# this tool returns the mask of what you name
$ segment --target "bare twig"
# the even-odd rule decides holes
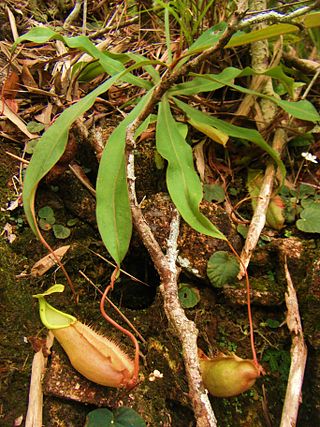
[[[72,23],[74,21],[77,19],[80,13],[83,0],[76,0],[76,1],[75,5],[73,9],[66,19],[64,24],[62,28],[67,29]]]
[[[34,356],[33,360],[29,393],[29,400],[28,407],[25,424],[25,427],[42,427],[43,423],[42,422],[43,398],[42,387],[42,380],[48,357],[43,354],[42,347]],[[53,334],[49,332],[46,342],[46,347],[48,351],[51,348],[54,338]]]
[[[275,173],[275,167],[273,163],[269,162],[266,168],[265,175],[261,186],[255,211],[252,217],[248,232],[246,241],[241,253],[241,258],[242,262],[240,268],[240,272],[237,279],[241,279],[245,275],[244,267],[247,267],[250,261],[252,253],[257,245],[260,235],[265,225],[266,219],[266,215],[272,192]],[[287,140],[287,136],[285,130],[280,128],[275,131],[273,144],[273,148],[280,153],[282,152]]]
[[[239,25],[239,28],[243,29],[262,22],[281,23],[287,22],[291,23],[293,19],[303,15],[319,7],[320,5],[320,1],[318,0],[312,4],[308,6],[303,6],[298,8],[291,12],[286,14],[277,12],[272,10],[265,12],[266,7],[263,8],[263,12],[255,14],[255,15],[249,18],[243,19]]]
[[[177,241],[179,233],[179,215],[177,211],[174,211],[174,215],[170,227],[170,235],[168,241],[168,248],[166,257],[169,267],[166,273],[165,280],[162,281],[160,289],[164,302],[164,307],[166,314],[171,326],[174,330],[180,341],[182,346],[182,350],[189,387],[189,395],[192,402],[198,427],[212,426],[216,426],[217,423],[206,392],[202,383],[202,378],[199,369],[199,363],[197,355],[197,340],[198,332],[194,323],[187,318],[179,302],[177,281],[179,272],[176,266],[177,250]]]
[[[160,276],[161,283],[160,290],[164,300],[164,308],[170,324],[178,337],[182,345],[182,350],[189,386],[189,393],[198,427],[216,427],[217,423],[207,394],[203,386],[199,367],[199,363],[197,355],[197,338],[198,332],[193,322],[188,319],[180,305],[178,297],[178,287],[177,283],[179,272],[176,266],[177,250],[177,240],[179,232],[179,215],[177,211],[173,211],[173,218],[170,227],[170,235],[168,241],[168,249],[166,257],[163,253],[150,228],[144,219],[141,209],[137,202],[135,188],[134,161],[134,157],[129,148],[128,156],[127,173],[129,184],[129,196],[134,224],[143,242],[149,253]],[[130,139],[130,147],[135,147],[133,133],[129,132],[126,137]]]
[[[301,400],[301,392],[307,356],[307,348],[304,341],[297,297],[296,294],[288,267],[286,258],[285,261],[285,274],[287,282],[287,292],[285,297],[287,309],[287,324],[292,336],[291,357],[291,363],[286,393],[281,420],[280,427],[292,427],[296,425],[299,407]]]

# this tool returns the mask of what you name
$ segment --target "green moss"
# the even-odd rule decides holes
[[[27,336],[35,334],[35,326],[37,323],[37,318],[32,299],[27,285],[15,280],[15,267],[17,260],[10,247],[4,242],[0,240],[0,308],[1,312],[0,323],[0,349],[2,366],[1,399],[3,418],[4,425],[13,425],[14,419],[21,415],[25,415],[28,398],[29,381],[33,352],[30,345],[25,342]]]

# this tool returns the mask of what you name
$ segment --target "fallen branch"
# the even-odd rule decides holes
[[[301,400],[301,393],[307,356],[307,348],[304,341],[303,333],[299,311],[298,301],[286,260],[285,258],[285,274],[287,282],[287,292],[285,296],[287,310],[287,324],[292,336],[291,355],[291,363],[286,393],[281,420],[280,427],[292,427],[296,425],[299,407]]]

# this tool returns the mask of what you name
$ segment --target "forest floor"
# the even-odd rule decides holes
[[[287,285],[284,267],[286,261],[296,289],[308,352],[298,427],[319,426],[320,357],[319,312],[320,286],[320,250],[318,233],[301,232],[294,221],[278,230],[266,227],[253,256],[248,270],[253,291],[252,300],[253,319],[257,353],[266,375],[258,379],[253,388],[239,396],[230,398],[210,398],[219,427],[276,426],[280,420],[290,365],[291,335],[287,327],[285,296]],[[143,338],[141,342],[141,382],[129,392],[96,385],[74,371],[59,344],[54,342],[43,383],[44,399],[44,426],[84,427],[89,412],[98,407],[116,408],[120,406],[131,407],[137,411],[149,426],[185,427],[196,425],[189,397],[180,343],[168,323],[159,289],[159,276],[138,235],[135,231],[122,268],[140,282],[123,275],[112,294],[112,299],[132,322]],[[26,220],[22,204],[22,181],[32,148],[32,139],[3,114],[0,118],[0,311],[0,363],[1,381],[0,426],[24,426],[27,410],[33,357],[46,335],[38,313],[38,302],[31,296],[45,290],[55,283],[66,283],[61,269],[52,268],[45,273],[34,270],[35,263],[47,255],[47,250],[34,235]],[[137,93],[128,93],[126,87],[114,88],[106,95],[101,95],[83,123],[89,133],[88,141],[79,131],[75,131],[76,149],[70,145],[71,157],[40,184],[36,196],[35,209],[40,224],[40,209],[50,207],[54,213],[55,223],[63,226],[54,233],[52,227],[43,231],[44,238],[55,249],[70,244],[62,261],[74,284],[79,301],[75,305],[70,288],[54,299],[54,305],[110,337],[133,355],[130,341],[104,322],[99,312],[100,292],[107,285],[113,269],[109,266],[110,257],[102,242],[97,228],[95,212],[95,197],[68,166],[75,161],[86,172],[90,186],[94,187],[98,165],[95,148],[100,137],[105,140],[122,118],[121,112],[129,111],[126,102]],[[187,268],[182,271],[180,282],[188,284],[198,296],[197,304],[185,309],[187,317],[194,321],[199,331],[198,346],[211,355],[236,353],[245,359],[251,357],[245,288],[235,283],[215,289],[206,276],[206,263],[212,252],[228,248],[223,242],[204,237],[183,223],[179,242],[180,252],[202,274],[195,276]],[[17,96],[10,99],[18,105],[16,113],[27,123],[40,124],[43,128],[28,127],[30,134],[40,133],[63,108],[63,102],[54,95],[66,89],[59,87],[59,68],[67,52],[60,42],[30,43],[17,58],[18,67],[9,68],[9,49],[12,43],[12,26],[6,9],[2,7],[0,18],[2,23],[0,62],[2,86],[19,84]],[[137,193],[140,200],[144,198],[143,211],[159,242],[165,244],[168,232],[164,225],[168,207],[164,171],[159,165],[154,140],[153,126],[137,149]],[[55,2],[50,2],[50,7],[39,2],[19,2],[15,5],[8,0],[7,5],[14,13],[20,36],[38,23],[58,28],[71,10],[54,10]],[[203,159],[207,164],[205,173],[213,178],[227,176],[237,194],[234,204],[246,197],[246,171],[240,166],[228,175],[226,163],[212,161],[221,155],[221,146],[213,150],[207,143]],[[212,203],[205,201],[200,209],[211,216],[240,252],[245,239],[236,230],[224,208],[223,202]],[[136,34],[141,23],[134,22],[123,27],[97,37],[97,41],[108,41],[116,53],[129,52],[131,46],[138,47]],[[318,164],[304,165],[298,181],[317,189],[310,197],[318,200],[319,186]],[[74,93],[66,94],[67,104],[75,93],[87,92],[104,79],[99,75],[96,80],[73,86]],[[228,92],[222,108],[225,116],[232,113],[240,101]],[[139,41],[141,50],[151,52],[157,38],[149,33]],[[105,6],[100,8],[90,9],[99,23],[111,11]],[[72,35],[81,35],[81,18],[77,19],[67,31]],[[255,147],[252,154],[254,165],[264,163],[264,154]],[[248,219],[252,213],[249,204],[238,212]],[[244,159],[247,150],[244,146],[233,158]],[[320,152],[318,140],[313,143],[313,152]],[[9,81],[13,71],[19,82]],[[114,319],[123,322],[118,314],[114,313]],[[232,56],[220,60],[226,64]]]

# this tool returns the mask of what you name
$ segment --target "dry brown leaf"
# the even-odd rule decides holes
[[[13,112],[6,104],[5,102],[2,102],[2,114],[5,116],[13,123],[27,136],[31,139],[34,139],[40,137],[36,134],[33,134],[28,131],[27,127],[20,117]]]
[[[28,66],[27,65],[23,65],[23,67],[21,75],[21,80],[28,90],[32,88],[34,88],[38,89],[38,86],[33,77]]]
[[[50,126],[51,122],[52,113],[53,107],[51,103],[47,103],[49,104],[41,111],[41,113],[35,116],[35,119],[41,123],[44,124],[46,129]]]
[[[202,182],[204,182],[205,176],[205,163],[203,147],[204,145],[204,141],[203,141],[199,143],[194,147],[193,151],[196,161],[196,166]]]
[[[44,274],[57,263],[53,255],[53,254],[50,253],[35,263],[31,269],[31,276],[38,277],[42,276]],[[57,257],[61,260],[70,247],[70,245],[65,245],[55,250],[54,253]]]

